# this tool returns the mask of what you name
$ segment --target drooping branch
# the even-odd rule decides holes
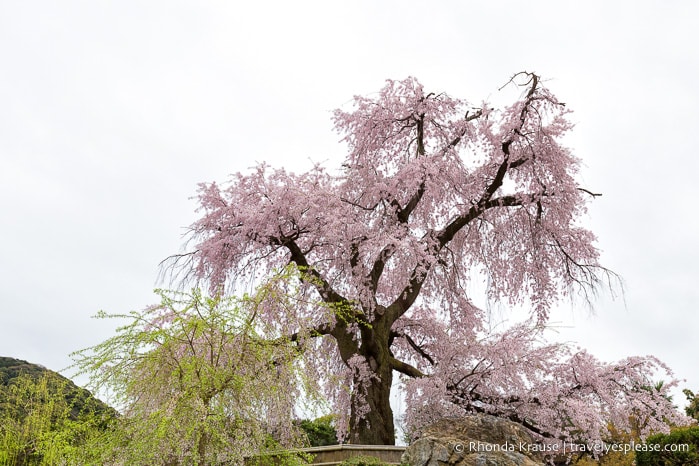
[[[465,213],[457,217],[439,232],[435,234],[438,244],[437,253],[450,242],[458,232],[475,219],[488,210],[497,207],[507,207],[520,206],[524,205],[523,201],[521,196],[507,195],[493,199],[486,199],[473,206]],[[532,199],[537,195],[530,195]]]
[[[497,411],[490,407],[497,403],[514,404],[523,402],[517,397],[507,397],[495,400],[496,398],[484,396],[475,391],[476,386],[466,394],[454,391],[452,386],[452,391],[451,396],[454,403],[463,407],[465,411],[476,413],[495,415],[499,417],[508,419],[523,426],[543,438],[554,439],[554,435],[538,426],[531,420],[519,414],[516,409],[508,410],[507,412]],[[533,398],[530,402],[539,405],[541,404],[537,398]],[[466,399],[470,400],[465,407],[463,403]],[[561,436],[560,440],[566,439]]]
[[[504,414],[498,414],[498,417],[505,418],[509,420],[519,424],[523,426],[532,432],[544,438],[550,439],[554,438],[552,434],[539,428],[529,420],[519,415],[515,412]],[[472,412],[483,414],[494,414],[483,407],[476,405],[472,405],[470,408]],[[563,441],[563,438],[559,439]]]
[[[519,125],[511,131],[510,135],[501,145],[501,149],[504,155],[504,158],[498,169],[494,178],[490,184],[486,189],[480,201],[485,202],[489,200],[502,185],[505,177],[509,169],[517,167],[525,163],[528,159],[524,158],[513,161],[510,160],[510,147],[514,142],[516,136],[521,136],[526,120],[526,116],[531,106],[536,99],[535,94],[538,83],[538,75],[527,73],[531,78],[529,82],[531,85],[519,116]],[[515,75],[510,82],[517,76]]]

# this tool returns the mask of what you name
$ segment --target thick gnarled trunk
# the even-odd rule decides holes
[[[392,382],[392,369],[386,362],[371,372],[377,377],[372,377],[369,382],[365,381],[360,390],[355,390],[352,395],[352,401],[350,425],[350,443],[354,444],[375,445],[395,445],[395,433],[393,413],[390,403],[390,397]],[[357,388],[360,381],[355,380],[354,384]]]
[[[352,400],[350,424],[350,442],[357,444],[376,445],[395,445],[395,433],[392,408],[390,404],[393,370],[391,363],[391,356],[389,338],[391,323],[386,320],[385,315],[377,315],[371,325],[367,325],[360,328],[361,344],[357,352],[363,359],[371,376],[362,378],[361,372],[355,372],[354,389],[352,396]]]

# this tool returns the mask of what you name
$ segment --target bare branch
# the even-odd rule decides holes
[[[584,188],[579,188],[581,187],[577,188],[577,189],[588,194],[589,195],[593,197],[599,197],[603,195],[600,193],[595,193],[591,191]]]

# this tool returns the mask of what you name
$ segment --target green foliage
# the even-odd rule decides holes
[[[689,403],[685,409],[686,415],[695,419],[699,420],[699,396],[695,395],[692,391],[688,389],[684,389],[683,391]]]
[[[380,459],[376,457],[370,456],[355,456],[357,457],[350,458],[340,463],[340,466],[388,466],[388,464],[384,462]]]
[[[316,382],[305,374],[300,358],[307,335],[299,333],[293,342],[278,325],[284,316],[272,322],[261,321],[259,309],[273,302],[292,308],[296,303],[287,289],[270,282],[253,295],[239,299],[205,296],[198,290],[186,293],[157,290],[161,303],[144,310],[123,315],[98,314],[98,318],[124,318],[128,321],[108,341],[72,354],[78,374],[89,374],[92,388],[108,390],[122,411],[121,415],[64,377],[33,364],[9,358],[0,358],[0,466],[17,466],[45,464],[79,465],[88,464],[171,465],[242,464],[245,459],[257,458],[261,465],[296,466],[308,463],[311,459],[307,454],[287,449],[304,446],[307,437],[294,419],[294,411],[301,404],[313,409],[319,399]],[[316,438],[335,437],[330,418],[320,419],[312,428]],[[290,318],[284,324],[297,328],[303,327]],[[298,279],[283,271],[280,280]]]
[[[669,434],[658,434],[648,437],[645,445],[650,451],[638,451],[636,454],[636,462],[637,466],[672,466],[695,465],[699,464],[699,426],[674,428]],[[688,451],[680,451],[682,445],[689,445]]]
[[[290,450],[288,451],[280,451],[265,453],[251,457],[246,458],[245,462],[245,466],[303,466],[311,464],[313,459],[313,455],[302,451],[294,450]]]
[[[75,420],[83,413],[92,413],[108,419],[115,417],[117,413],[114,409],[93,396],[91,392],[81,387],[76,386],[72,381],[56,372],[49,370],[42,366],[18,359],[6,357],[0,357],[0,389],[13,383],[17,378],[28,377],[35,381],[48,377],[55,382],[49,385],[55,389],[59,389],[67,404],[71,407],[70,414],[71,419]],[[2,407],[0,407],[0,413],[2,413]]]
[[[26,375],[38,378],[48,370],[40,365],[30,363],[26,361],[8,357],[0,357],[0,385],[8,385],[12,379],[20,376],[21,375]]]
[[[338,444],[336,430],[334,426],[334,415],[326,415],[313,420],[305,420],[300,421],[299,425],[306,435],[308,439],[308,442],[311,447],[334,445]]]
[[[86,397],[85,392],[60,375],[42,368],[39,370],[28,370],[27,373],[6,371],[4,375],[11,374],[0,387],[0,466],[16,466],[46,464],[84,464],[91,451],[91,443],[106,431],[115,418],[115,413],[104,407],[107,406],[91,397]],[[8,358],[3,358],[5,364]]]
[[[205,296],[198,289],[188,293],[157,290],[161,304],[125,315],[98,314],[98,318],[126,318],[128,323],[118,328],[116,335],[102,343],[72,355],[80,372],[89,374],[94,388],[110,390],[123,413],[117,428],[108,440],[101,462],[107,464],[118,461],[130,464],[210,464],[223,463],[240,464],[244,458],[280,448],[302,446],[302,433],[293,423],[293,413],[302,394],[314,395],[315,387],[303,373],[298,360],[300,350],[298,344],[279,336],[274,323],[260,322],[258,308],[269,299],[277,299],[272,288],[268,287],[253,295],[241,299]]]

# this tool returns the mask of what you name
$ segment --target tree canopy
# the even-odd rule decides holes
[[[78,387],[68,379],[55,372],[38,365],[7,357],[0,357],[0,464],[8,466],[18,466],[40,464],[80,464],[91,463],[92,443],[97,442],[116,420],[117,413],[86,390]]]
[[[281,314],[282,303],[288,297],[275,295],[270,283],[255,295],[241,298],[208,297],[196,289],[189,293],[157,290],[161,303],[127,314],[99,313],[98,317],[126,319],[127,323],[117,329],[116,335],[93,347],[74,353],[75,367],[90,375],[92,387],[107,389],[123,413],[104,450],[101,464],[242,464],[244,456],[258,455],[270,449],[302,446],[305,437],[295,421],[295,409],[305,400],[311,402],[316,391],[315,384],[304,376],[295,345],[282,335],[274,339],[274,329],[260,319],[259,307],[269,300],[274,300]]]
[[[688,404],[685,409],[686,414],[694,419],[699,420],[699,397],[695,393],[688,389],[684,389],[683,392],[685,394]]]
[[[516,420],[550,439],[599,439],[609,422],[623,428],[631,415],[647,418],[646,432],[667,429],[666,422],[685,422],[664,396],[675,383],[668,368],[654,357],[634,357],[612,364],[602,363],[584,350],[543,342],[542,335],[553,305],[563,298],[581,294],[586,298],[616,277],[600,264],[594,236],[583,224],[587,203],[598,195],[578,182],[579,160],[560,140],[572,127],[568,110],[533,73],[517,73],[505,87],[520,93],[510,106],[496,110],[486,103],[475,105],[444,93],[427,91],[415,78],[391,81],[374,97],[355,96],[352,108],[334,111],[334,123],[349,151],[335,171],[319,165],[299,174],[261,164],[248,174],[236,173],[228,184],[201,184],[199,195],[201,217],[191,227],[188,252],[173,257],[173,268],[209,285],[213,293],[233,292],[242,284],[262,281],[288,265],[297,268],[300,280],[290,279],[279,287],[300,288],[292,319],[272,301],[259,308],[260,318],[275,325],[275,333],[294,343],[304,358],[304,367],[316,376],[338,415],[338,432],[354,443],[393,444],[395,437],[390,397],[394,373],[400,373],[408,403],[405,422],[412,433],[437,416],[482,411]],[[531,308],[530,320],[496,332],[487,327],[487,312],[474,304],[480,288],[488,301]],[[670,381],[659,391],[643,390],[657,377]]]

